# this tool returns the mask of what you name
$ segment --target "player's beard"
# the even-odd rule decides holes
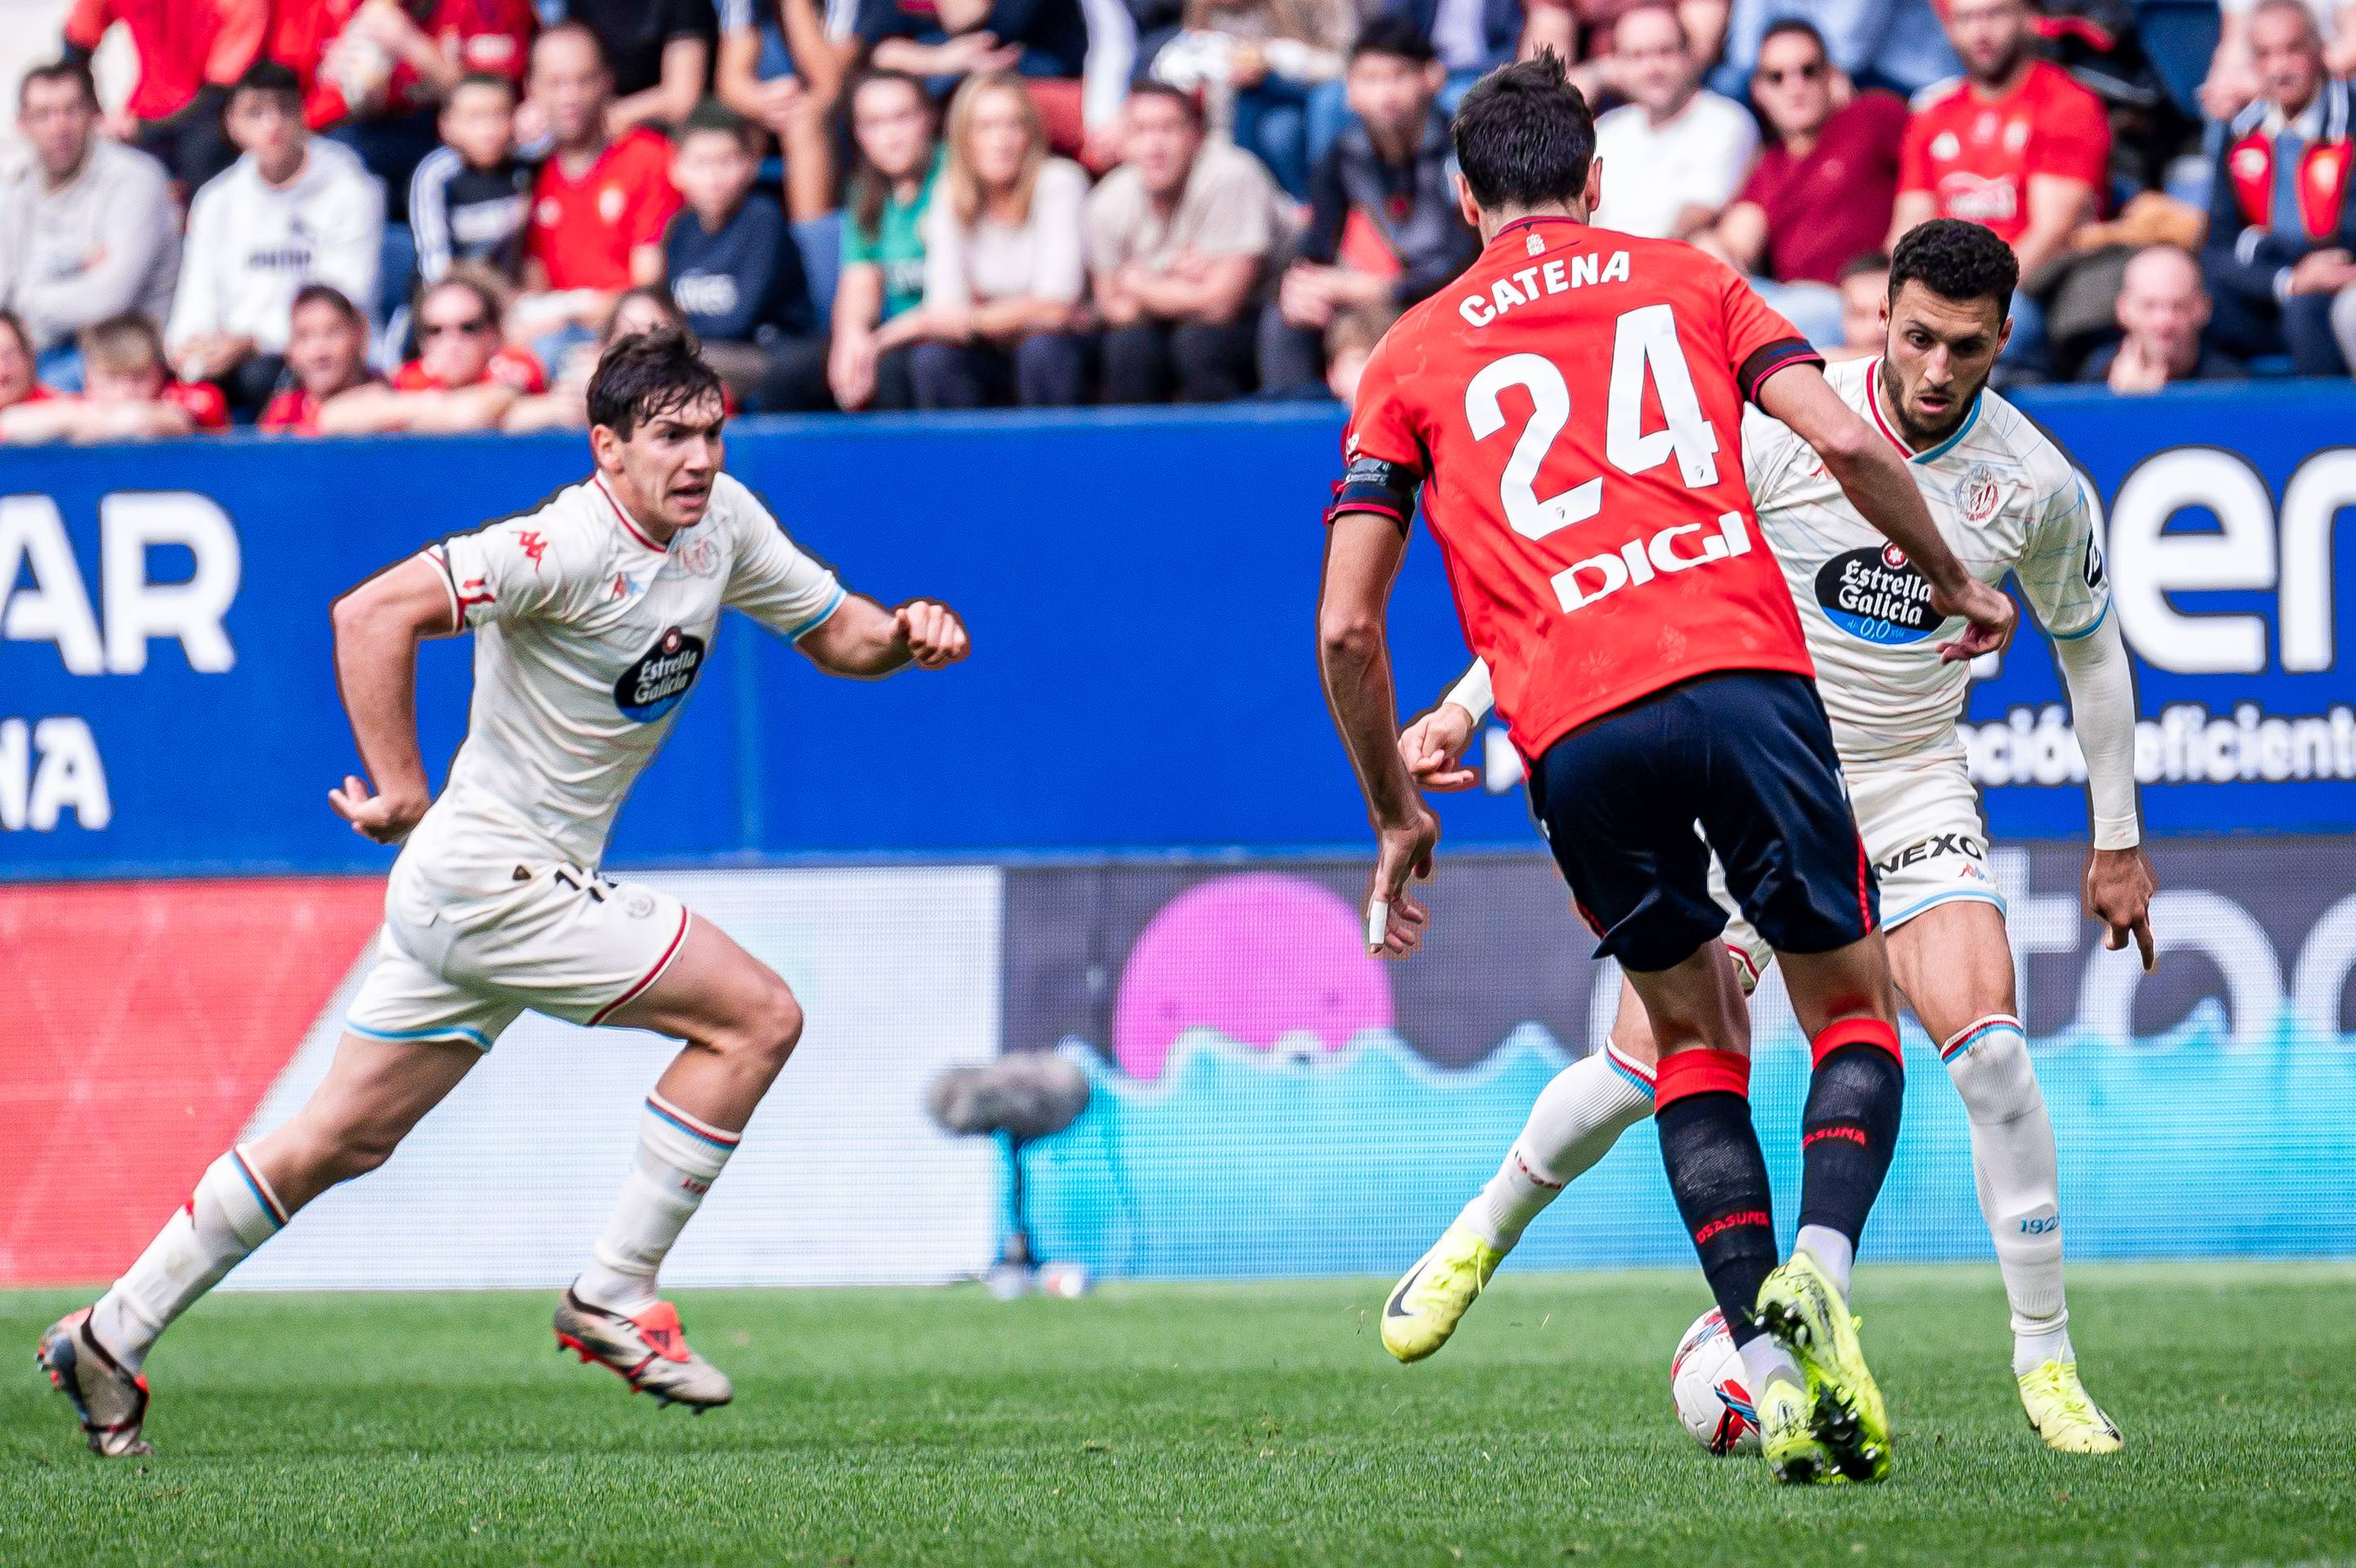
[[[1879,367],[1881,400],[1893,416],[1900,432],[1916,451],[1925,450],[1952,435],[1967,415],[1976,397],[1956,396],[1947,417],[1936,426],[1927,424],[1914,413],[1894,364],[1885,353]]]

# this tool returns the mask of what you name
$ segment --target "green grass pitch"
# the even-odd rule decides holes
[[[1757,1462],[1710,1459],[1676,1427],[1668,1410],[1666,1357],[1705,1299],[1688,1273],[1502,1277],[1448,1351],[1413,1369],[1392,1365],[1375,1337],[1386,1281],[1113,1286],[1087,1300],[998,1304],[975,1291],[682,1294],[690,1332],[738,1381],[735,1406],[699,1418],[631,1397],[611,1374],[552,1354],[547,1294],[226,1296],[200,1305],[153,1358],[155,1459],[102,1464],[89,1455],[28,1355],[41,1326],[76,1299],[48,1293],[0,1296],[0,1341],[18,1348],[0,1403],[0,1563],[1335,1563],[2008,1564],[2356,1563],[2356,1265],[2081,1268],[2072,1273],[2073,1322],[2090,1383],[2127,1430],[2129,1453],[2102,1461],[2051,1455],[2034,1444],[2008,1384],[2004,1305],[1991,1268],[1867,1269],[1858,1302],[1899,1431],[1896,1475],[1883,1487],[1780,1490]]]

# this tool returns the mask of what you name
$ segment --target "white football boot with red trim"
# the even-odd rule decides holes
[[[559,1350],[573,1349],[584,1363],[597,1362],[615,1371],[637,1392],[651,1393],[661,1405],[682,1403],[696,1412],[729,1403],[734,1395],[731,1380],[688,1347],[675,1306],[663,1300],[632,1316],[584,1303],[569,1288],[560,1301],[552,1321]]]
[[[90,1331],[91,1308],[82,1308],[54,1323],[41,1337],[36,1359],[54,1384],[71,1402],[91,1451],[103,1457],[144,1456],[154,1450],[140,1435],[150,1398],[144,1377],[123,1369]]]

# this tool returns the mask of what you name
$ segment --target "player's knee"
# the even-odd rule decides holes
[[[2040,1112],[2044,1104],[2024,1036],[2016,1028],[1991,1029],[1947,1059],[1946,1065],[1972,1122],[1984,1124],[2008,1124]]]
[[[784,1066],[800,1039],[804,1026],[804,1014],[797,999],[781,981],[765,988],[761,998],[750,1007],[732,1033],[731,1046],[749,1063],[773,1074]]]

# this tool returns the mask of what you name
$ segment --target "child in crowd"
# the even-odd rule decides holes
[[[319,411],[333,398],[376,381],[367,363],[369,325],[361,312],[333,285],[313,283],[296,295],[286,353],[286,381],[263,410],[257,425],[264,433],[305,435],[319,434]]]
[[[443,145],[421,161],[412,183],[409,204],[421,282],[435,283],[456,263],[470,262],[487,265],[511,281],[519,275],[536,167],[515,153],[514,128],[518,88],[506,76],[477,72],[462,79],[440,112],[438,126]]]
[[[91,442],[171,436],[226,429],[230,424],[225,398],[218,388],[208,383],[174,381],[170,375],[160,334],[153,322],[142,315],[125,313],[84,329],[79,338],[85,368],[83,394],[22,402],[0,411],[0,439],[19,444],[57,441]]]
[[[862,78],[851,92],[851,125],[858,158],[848,186],[828,378],[837,405],[843,409],[908,409],[915,403],[910,362],[924,291],[926,221],[944,162],[937,138],[937,113],[920,81],[900,72],[873,71]]]
[[[744,404],[760,410],[812,410],[830,407],[825,381],[826,347],[815,331],[813,308],[800,255],[784,213],[773,196],[752,190],[758,170],[751,124],[717,102],[707,102],[677,132],[671,177],[687,205],[669,222],[664,237],[666,269],[672,295],[702,344],[705,357]]]

